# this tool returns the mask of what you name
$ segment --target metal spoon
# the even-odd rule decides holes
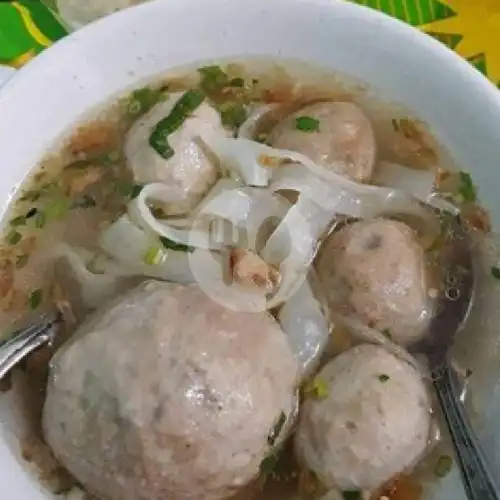
[[[21,330],[14,332],[7,340],[0,344],[0,380],[15,366],[31,353],[43,345],[52,343],[58,331],[59,326],[61,322],[61,317],[58,313],[51,315],[44,315],[33,325]]]
[[[450,363],[449,352],[456,334],[460,329],[468,316],[474,297],[474,261],[471,248],[472,242],[467,233],[467,228],[458,216],[450,216],[446,218],[448,226],[448,235],[441,257],[443,279],[445,286],[439,297],[436,313],[431,322],[428,335],[409,349],[413,354],[424,354],[428,361],[435,390],[450,433],[459,465],[464,487],[469,500],[500,500],[500,493],[489,470],[479,442],[471,426],[460,398],[461,390],[458,374]]]

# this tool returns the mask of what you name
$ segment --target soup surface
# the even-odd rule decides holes
[[[31,430],[22,446],[25,458],[39,467],[42,480],[55,492],[101,499],[322,499],[419,500],[424,485],[444,477],[453,466],[445,432],[441,431],[425,369],[405,350],[425,335],[441,294],[453,294],[456,275],[443,279],[442,249],[448,238],[449,219],[461,215],[476,240],[486,239],[490,224],[469,174],[458,169],[423,124],[400,107],[377,101],[367,88],[302,64],[247,60],[180,71],[128,92],[89,114],[33,172],[12,205],[1,243],[0,326],[7,333],[39,319],[41,313],[59,311],[64,325],[54,345],[33,354],[13,376],[23,388]],[[493,278],[500,278],[499,268],[492,268]]]

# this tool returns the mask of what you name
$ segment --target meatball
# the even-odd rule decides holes
[[[316,262],[318,275],[330,306],[334,310],[357,315],[365,324],[378,330],[387,332],[396,342],[406,345],[416,341],[423,333],[431,315],[431,302],[428,291],[424,252],[413,230],[402,222],[385,219],[376,219],[349,224],[330,236],[324,244]]]
[[[228,132],[223,127],[218,112],[208,104],[204,102],[185,120],[179,129],[168,136],[169,145],[174,149],[174,154],[170,159],[165,159],[150,146],[149,139],[152,132],[157,123],[169,115],[182,93],[173,93],[167,101],[157,105],[142,118],[135,123],[126,137],[125,152],[128,166],[132,170],[136,182],[141,183],[161,182],[172,188],[172,205],[165,210],[171,214],[179,214],[187,212],[197,204],[215,181],[217,177],[217,169],[197,139],[200,134],[209,136],[214,134],[227,136]]]
[[[273,147],[292,150],[302,153],[315,162],[331,169],[335,172],[360,182],[369,181],[373,172],[376,153],[376,144],[373,130],[370,122],[358,106],[349,102],[318,102],[304,107],[292,114],[273,129],[270,135],[270,142]],[[301,130],[298,121],[302,116],[317,120],[318,130]]]
[[[431,421],[429,396],[419,374],[413,367],[389,353],[381,347],[366,344],[357,346],[333,359],[319,372],[318,377],[328,389],[325,399],[306,399],[295,438],[295,448],[300,460],[317,474],[318,478],[329,488],[337,487],[342,490],[365,490],[372,491],[404,470],[414,465],[425,451],[429,437]]]
[[[109,304],[81,325],[71,341],[56,353],[51,363],[43,420],[45,438],[59,460],[92,495],[109,500],[215,500],[229,497],[258,475],[260,464],[286,434],[295,414],[297,366],[284,334],[269,313],[255,314],[227,310],[211,300],[195,285],[185,286],[149,281]]]

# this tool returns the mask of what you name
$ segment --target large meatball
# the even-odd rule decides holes
[[[393,339],[402,344],[408,344],[418,339],[423,333],[432,311],[428,291],[424,252],[413,230],[402,222],[385,219],[375,219],[346,225],[327,240],[321,250],[316,264],[319,278],[332,309],[341,310],[348,314],[356,314],[366,324],[380,331],[389,332]]]
[[[169,159],[164,158],[150,146],[149,141],[150,136],[157,123],[168,116],[183,93],[175,93],[170,95],[168,100],[155,106],[131,128],[126,138],[125,151],[128,166],[132,170],[135,180],[139,183],[161,182],[171,187],[173,203],[165,209],[167,213],[177,214],[189,211],[200,200],[217,178],[217,169],[212,160],[199,142],[199,136],[228,135],[221,122],[220,116],[216,110],[204,101],[183,123],[176,131],[169,135],[168,141],[175,154]]]
[[[52,361],[43,418],[45,438],[60,461],[90,493],[107,500],[214,500],[227,498],[258,475],[261,462],[284,434],[295,410],[295,390],[297,366],[284,334],[270,315],[229,311],[210,300],[198,287],[147,282],[102,309],[80,327],[72,340],[57,353]]]
[[[297,151],[307,156],[312,160],[338,173],[357,181],[367,181],[371,178],[374,167],[376,152],[376,144],[373,130],[370,122],[358,106],[349,102],[318,102],[304,107],[292,114],[272,130],[270,137],[270,142],[273,147]],[[301,127],[300,122],[302,118],[317,120],[317,129],[309,130],[310,127]]]
[[[425,386],[418,373],[413,367],[378,346],[360,345],[336,357],[321,370],[318,376],[328,390],[325,399],[306,399],[295,439],[296,451],[302,461],[317,474],[318,478],[328,487],[344,490],[374,490],[407,468],[415,464],[425,451],[429,437],[431,420],[430,411],[430,402]]]

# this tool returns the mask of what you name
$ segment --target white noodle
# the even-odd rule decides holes
[[[281,308],[278,315],[278,319],[282,328],[286,334],[291,347],[300,364],[300,376],[302,380],[312,373],[318,364],[329,338],[329,326],[320,304],[314,296],[309,284],[306,280],[299,289]]]
[[[259,123],[264,116],[278,108],[280,106],[277,104],[268,104],[266,105],[258,106],[248,117],[246,121],[240,126],[238,133],[238,137],[252,140],[256,138],[255,137],[257,131],[257,127]]]

